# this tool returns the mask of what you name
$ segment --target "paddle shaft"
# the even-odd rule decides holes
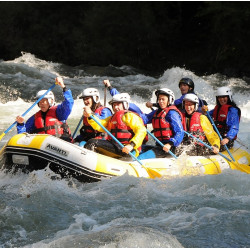
[[[212,150],[213,150],[213,148],[204,142],[200,140],[200,139],[185,131],[183,132],[185,133],[189,136],[190,136],[201,143],[208,148]],[[231,162],[231,159],[230,159],[221,153],[219,153],[221,152],[217,153],[226,159]]]
[[[208,111],[207,110],[207,115],[214,128],[218,135],[221,141],[222,139],[223,141],[222,137],[215,124]],[[228,153],[233,161],[235,161],[235,160],[228,148],[226,144],[224,145]]]
[[[52,85],[38,100],[29,108],[20,116],[24,117],[31,109],[33,109],[34,106],[42,100],[44,96],[56,86],[56,83]],[[3,136],[7,134],[15,125],[16,123],[17,125],[17,121],[16,121],[4,131],[0,137],[0,141],[1,140]]]
[[[111,132],[107,130],[93,115],[89,116],[104,130],[108,135],[109,133],[109,137],[110,135],[114,141],[115,140],[121,147],[121,148],[125,147],[117,138],[110,133]],[[130,152],[129,151],[129,155],[138,162],[144,167],[142,162],[135,156]]]
[[[163,147],[164,147],[164,144],[160,141],[159,140],[159,139],[154,136],[148,129],[146,129],[148,134],[160,145]],[[169,150],[168,153],[170,153],[173,157],[177,159],[177,156],[174,154]]]
[[[84,117],[82,114],[82,117],[81,117],[75,130],[72,137],[74,139],[77,132],[81,124]]]

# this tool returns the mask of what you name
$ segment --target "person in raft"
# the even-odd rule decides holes
[[[211,145],[214,154],[218,154],[220,146],[220,139],[218,135],[214,130],[213,127],[207,117],[199,112],[197,112],[199,104],[199,100],[197,96],[192,93],[187,93],[183,99],[183,108],[186,112],[183,114],[184,124],[184,130],[201,140],[203,142]],[[178,150],[185,149],[186,154],[194,156],[207,155],[211,154],[211,150],[190,136],[185,134],[184,138],[181,145],[185,145],[183,147],[179,147]]]
[[[108,117],[112,116],[112,111],[108,108],[101,105],[100,100],[100,94],[98,90],[94,88],[87,88],[83,90],[82,95],[78,98],[83,99],[84,105],[90,107],[91,111],[100,119],[104,119]],[[82,146],[90,139],[95,138],[99,139],[104,138],[105,138],[105,134],[93,129],[91,125],[88,123],[88,119],[84,115],[83,120],[83,125],[81,129],[80,130],[80,134],[75,138],[73,142],[79,142],[81,147]]]
[[[116,88],[112,87],[110,81],[108,80],[104,80],[103,83],[108,89],[110,91],[110,95],[113,96],[117,94],[121,94],[120,93]],[[143,116],[142,118],[141,114],[143,114],[143,113],[139,107],[135,104],[130,102],[129,105],[128,110],[138,114],[143,120]],[[148,141],[148,135],[146,135],[143,141],[143,144],[146,144]],[[147,125],[144,126],[147,128]]]
[[[91,139],[86,143],[84,147],[99,153],[116,158],[123,158],[126,160],[131,160],[130,152],[136,156],[138,156],[140,151],[143,140],[146,135],[146,130],[142,120],[140,116],[133,112],[129,111],[130,96],[126,93],[119,93],[121,94],[114,95],[109,103],[112,107],[114,113],[111,117],[101,120],[96,116],[93,113],[90,107],[84,107],[84,116],[88,117],[88,121],[91,126],[96,130],[101,132],[105,132],[90,116],[92,115],[115,137],[124,145],[123,150],[109,135],[107,140],[95,139]]]
[[[216,98],[216,105],[214,109],[210,111],[209,112],[210,116],[212,117],[217,128],[222,138],[221,143],[220,151],[224,151],[226,150],[225,146],[226,144],[228,148],[232,148],[233,146],[239,130],[239,125],[240,121],[241,111],[233,100],[232,94],[233,96],[232,90],[228,87],[221,87],[217,89]],[[208,107],[204,107],[204,112],[206,112]]]
[[[148,119],[147,120],[147,124],[152,123],[154,136],[165,145],[164,146],[163,149],[158,143],[154,146],[147,145],[147,151],[143,153],[137,158],[141,160],[144,159],[164,157],[168,157],[170,155],[166,153],[168,153],[170,149],[173,154],[177,146],[179,146],[183,139],[184,135],[183,127],[182,122],[182,115],[180,111],[173,104],[175,99],[174,94],[171,89],[166,88],[162,88],[164,89],[156,90],[155,94],[157,98],[157,103],[159,107],[157,110],[153,110],[150,114],[144,114],[144,120]]]
[[[186,78],[182,78],[179,82],[179,88],[182,95],[178,100],[177,98],[174,102],[174,105],[182,112],[186,111],[182,108],[182,103],[183,99],[187,93],[191,93],[195,94],[194,90],[195,86],[193,80],[185,77]],[[205,100],[201,100],[199,97],[199,104],[197,112],[202,112],[202,107],[205,105],[207,105],[207,103]],[[152,104],[151,102],[147,102],[146,105],[148,108],[157,107],[157,104]]]
[[[33,134],[35,133],[40,134],[48,134],[53,135],[67,141],[72,141],[71,133],[66,121],[72,110],[74,102],[71,91],[70,89],[67,89],[62,78],[60,77],[55,78],[57,84],[61,87],[63,91],[64,100],[60,105],[55,105],[55,99],[54,95],[52,91],[49,92],[39,101],[38,106],[41,109],[28,119],[26,123],[24,121],[26,120],[21,116],[16,116],[17,126],[17,134],[25,132]],[[36,95],[37,100],[47,91],[45,90],[40,90]]]

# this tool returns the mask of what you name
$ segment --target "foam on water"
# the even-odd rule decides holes
[[[19,173],[15,175],[6,174],[0,170],[0,247],[34,247],[38,248],[57,247],[99,247],[104,248],[123,247],[140,247],[144,248],[153,247],[165,248],[198,247],[250,247],[249,237],[250,233],[250,184],[248,175],[237,171],[229,170],[214,176],[193,176],[170,179],[151,179],[137,178],[126,175],[110,179],[106,179],[97,183],[83,184],[73,179],[69,180],[61,179],[48,168],[28,174]],[[132,101],[147,113],[151,110],[145,107],[145,102],[150,100],[155,103],[154,91],[159,88],[168,87],[174,91],[176,98],[181,95],[177,85],[181,77],[191,77],[195,83],[195,92],[209,103],[209,110],[215,106],[215,98],[214,94],[217,87],[225,85],[233,87],[235,99],[242,111],[239,139],[250,148],[250,129],[249,125],[250,115],[249,87],[244,79],[230,78],[217,74],[206,76],[198,76],[194,73],[183,68],[175,67],[168,69],[159,77],[149,76],[129,66],[117,67],[109,67],[109,71],[116,70],[112,75],[105,75],[105,71],[100,68],[69,67],[58,63],[44,61],[28,53],[23,53],[21,57],[9,62],[0,61],[0,88],[0,134],[15,121],[16,116],[25,112],[33,103],[31,98],[38,90],[48,88],[54,81],[55,76],[60,75],[64,77],[67,87],[71,89],[75,100],[75,104],[68,121],[73,132],[82,114],[83,101],[77,98],[85,87],[96,87],[100,92],[102,103],[104,98],[104,92],[103,79],[109,79],[120,92],[129,92]],[[17,132],[13,128],[0,142],[0,149],[7,140]],[[54,90],[57,103],[62,99],[61,89],[57,86]],[[36,106],[27,116],[27,118],[37,111]],[[114,76],[118,72],[122,72],[121,76]],[[111,98],[107,92],[107,103]]]

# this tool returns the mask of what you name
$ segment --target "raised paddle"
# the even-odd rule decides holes
[[[245,164],[240,164],[236,162],[234,162],[230,159],[220,152],[218,154],[225,158],[227,160],[235,166],[236,166],[237,169],[241,171],[249,174],[250,172],[250,166],[249,166]],[[213,148],[204,142],[200,140],[200,139],[185,131],[184,132],[189,136],[190,136],[201,143],[208,148],[212,150],[213,150]]]
[[[31,109],[33,109],[34,106],[42,100],[44,96],[48,93],[55,87],[57,83],[53,84],[38,100],[28,109],[20,116],[24,117]],[[7,128],[0,136],[0,142],[1,140],[15,125],[16,123],[17,125],[17,121],[15,121],[12,125]]]
[[[151,178],[161,177],[161,175],[157,172],[150,169],[143,165],[143,163],[134,155],[130,152],[129,151],[129,155],[139,163],[148,173]],[[110,131],[105,128],[92,114],[90,117],[106,132],[109,136],[121,146],[121,148],[125,147],[117,138],[110,133]]]
[[[214,128],[218,135],[221,141],[222,139],[223,141],[222,137],[215,124],[208,111],[207,110],[207,115]],[[235,160],[228,148],[226,144],[224,146],[226,149],[232,160],[235,162]]]
[[[148,134],[160,145],[163,147],[164,147],[164,144],[160,141],[159,140],[159,139],[154,136],[148,129],[146,129]],[[177,156],[169,150],[168,153],[170,153],[173,157],[177,159]]]

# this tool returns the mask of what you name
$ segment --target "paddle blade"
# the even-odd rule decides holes
[[[148,173],[150,177],[150,178],[154,179],[155,178],[160,178],[163,176],[161,174],[154,170],[148,168],[144,166],[143,166],[146,170]]]
[[[232,169],[236,169],[242,172],[244,172],[248,174],[250,174],[250,166],[245,164],[239,164],[241,163],[231,161],[229,164],[230,164]]]

